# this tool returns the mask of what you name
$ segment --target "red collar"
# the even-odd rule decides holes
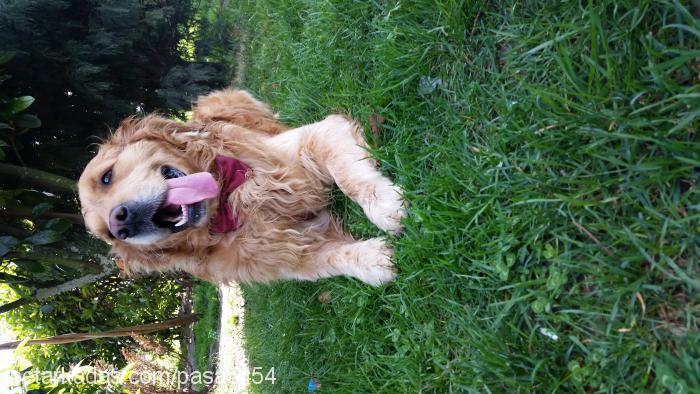
[[[217,156],[215,160],[216,169],[215,176],[220,180],[221,184],[218,207],[211,220],[210,225],[210,231],[214,233],[225,233],[237,230],[240,224],[232,209],[228,201],[230,194],[238,187],[246,181],[247,177],[247,173],[250,167],[236,158],[223,156]]]

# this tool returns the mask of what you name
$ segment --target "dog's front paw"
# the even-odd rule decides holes
[[[365,210],[367,217],[379,228],[393,235],[397,235],[401,233],[403,229],[401,221],[406,215],[406,204],[403,198],[403,192],[401,188],[395,185],[389,184],[384,186],[375,188],[374,199],[370,203]]]
[[[383,238],[375,238],[362,242],[367,244],[363,246],[364,251],[360,257],[361,264],[360,269],[357,273],[356,277],[366,283],[375,287],[392,281],[397,275],[396,271],[391,260],[393,253],[393,249],[387,244]]]

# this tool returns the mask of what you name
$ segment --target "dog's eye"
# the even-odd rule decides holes
[[[164,177],[166,179],[171,179],[181,177],[185,175],[182,171],[179,170],[169,166],[163,166],[161,169],[161,173]]]
[[[111,169],[106,172],[103,175],[101,179],[101,183],[104,185],[108,185],[111,183],[112,177],[112,169]]]

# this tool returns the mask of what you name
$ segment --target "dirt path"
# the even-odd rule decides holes
[[[246,355],[243,336],[244,308],[244,301],[239,285],[233,285],[220,288],[221,302],[221,313],[217,373],[217,384],[211,393],[220,394],[235,394],[248,392],[248,363]]]
[[[217,363],[217,384],[211,392],[215,394],[235,394],[248,392],[248,383],[249,371],[243,335],[244,317],[244,301],[241,290],[237,283],[227,287],[220,287],[220,301],[221,305],[218,358]],[[245,48],[248,42],[248,35],[246,30],[237,28],[236,30],[239,34],[239,42],[236,54],[236,68],[232,86],[239,88],[243,86],[245,71]]]
[[[245,48],[248,44],[249,38],[247,31],[243,29],[239,29],[239,38],[238,49],[236,55],[236,67],[235,74],[233,82],[233,86],[241,88],[244,82],[245,74]]]

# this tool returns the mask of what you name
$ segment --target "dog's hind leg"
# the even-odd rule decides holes
[[[242,126],[250,130],[271,134],[278,134],[285,131],[289,128],[278,121],[268,105],[256,99],[248,92],[241,90],[226,89],[219,91],[213,92],[205,96],[200,96],[193,108],[192,121],[203,124],[208,124],[213,122],[222,121]]]
[[[301,160],[303,166],[312,173],[312,176],[336,183],[345,194],[360,205],[369,219],[380,228],[388,232],[396,234],[402,230],[401,220],[405,214],[405,206],[401,189],[379,171],[376,162],[369,156],[360,126],[346,117],[336,115],[328,117],[320,122],[282,133],[270,140],[288,155]]]
[[[378,286],[394,279],[396,274],[391,261],[392,249],[388,246],[383,238],[373,238],[368,240],[356,241],[351,239],[330,241],[312,249],[304,255],[299,265],[292,271],[285,274],[288,279],[314,280],[335,276],[344,275],[353,277],[373,286]]]

